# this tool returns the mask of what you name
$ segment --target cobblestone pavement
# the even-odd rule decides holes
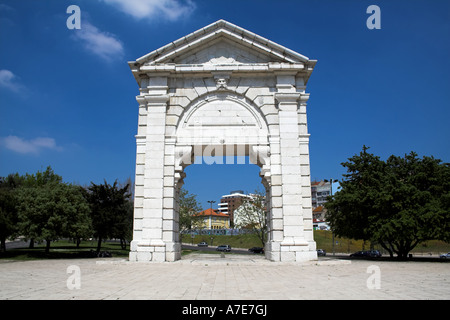
[[[304,299],[312,300],[345,299],[419,299],[446,300],[450,298],[450,263],[436,262],[404,262],[380,261],[320,259],[319,262],[312,262],[301,264],[283,264],[271,262],[258,255],[227,255],[224,259],[217,255],[199,255],[191,254],[176,262],[170,263],[131,263],[125,260],[103,259],[46,260],[19,262],[11,261],[0,261],[0,300],[11,299],[17,300],[28,299],[65,300],[116,299],[212,299],[216,300],[253,299],[275,300]]]

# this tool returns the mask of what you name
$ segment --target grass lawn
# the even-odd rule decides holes
[[[370,241],[356,240],[335,237],[335,252],[340,253],[352,253],[361,250],[366,250],[370,249]],[[427,254],[432,253],[436,254],[441,253],[450,252],[450,244],[437,240],[430,240],[419,244],[409,253],[416,254]],[[323,249],[328,253],[332,252],[332,235],[331,231],[321,230],[314,230],[314,238],[318,249]],[[379,245],[375,245],[374,249],[384,252],[384,249]]]
[[[234,248],[242,248],[261,247],[262,245],[256,235],[252,234],[243,234],[245,235],[224,236],[196,235],[193,240],[190,235],[183,235],[183,243],[196,244],[203,242],[207,242],[209,246],[217,246],[223,244],[227,244]],[[322,230],[314,230],[314,237],[317,244],[317,248],[323,249],[328,252],[332,252],[332,237],[331,232]],[[337,238],[335,239],[338,243],[335,247],[336,252],[352,252],[361,250],[363,241],[359,241]],[[367,250],[370,245],[367,241],[366,246]]]
[[[207,242],[211,246],[217,246],[223,244],[227,244],[234,248],[244,248],[259,247],[263,246],[255,234],[246,234],[245,235],[223,236],[197,235],[192,239],[190,235],[183,235],[183,243],[197,244],[203,241]],[[335,237],[335,252],[340,253],[352,253],[361,250],[366,250],[370,249],[370,241],[355,240],[344,238]],[[431,240],[420,244],[410,253],[416,254],[421,253],[425,254],[430,253],[439,253],[450,252],[450,244],[442,241],[435,240]],[[314,240],[316,241],[317,249],[322,249],[329,253],[333,251],[332,244],[333,244],[331,231],[321,230],[314,230]],[[376,244],[373,248],[383,251],[382,247]]]
[[[15,260],[27,260],[50,259],[69,259],[86,258],[90,257],[91,250],[96,251],[97,245],[97,241],[82,241],[78,249],[73,241],[64,240],[60,240],[51,243],[49,253],[45,253],[45,243],[39,245],[35,244],[35,248],[31,249],[27,248],[20,248],[7,250],[6,252],[0,253],[0,259]],[[122,257],[120,258],[128,257],[129,253],[129,245],[126,250],[121,249],[120,242],[103,242],[102,244],[101,251],[107,251],[111,253],[113,257]]]
[[[50,252],[45,254],[45,244],[35,245],[34,249],[25,248],[15,249],[10,249],[3,253],[0,253],[0,259],[13,260],[61,259],[82,258],[86,258],[90,257],[90,252],[96,250],[97,245],[97,241],[85,241],[81,242],[80,247],[76,249],[76,244],[67,240],[59,240],[51,243]],[[253,247],[259,247],[263,246],[255,234],[245,234],[243,235],[224,236],[222,235],[198,235],[193,238],[189,235],[183,235],[183,243],[191,244],[195,245],[204,241],[208,243],[210,247],[215,247],[219,245],[225,244],[229,245],[233,248],[242,248],[247,249]],[[361,250],[370,248],[370,241],[365,243],[361,240],[354,240],[335,237],[335,252],[340,253],[352,253]],[[450,252],[450,244],[442,241],[432,240],[418,245],[411,253],[422,255],[427,255],[431,253],[437,254]],[[320,230],[314,230],[314,237],[318,249],[322,249],[330,253],[332,252],[332,235],[330,231]],[[107,251],[111,253],[113,258],[128,258],[129,253],[129,245],[126,250],[121,249],[119,242],[109,242],[103,242],[101,251]],[[214,251],[205,251],[200,248],[197,250],[182,250],[182,256],[191,253],[219,254],[222,252]],[[375,249],[383,249],[379,246],[375,246]]]
[[[368,250],[370,247],[370,242],[368,241],[365,242],[361,240],[355,240],[344,238],[335,237],[335,252],[344,253],[352,253],[361,250]],[[322,249],[329,253],[333,252],[333,240],[331,231],[321,230],[314,230],[314,237],[316,244],[317,249]],[[374,249],[382,249],[377,247]]]
[[[242,235],[197,235],[193,238],[189,235],[183,235],[182,242],[188,244],[193,244],[195,245],[201,242],[207,242],[210,247],[215,247],[221,245],[229,245],[233,248],[243,248],[247,249],[253,247],[261,247],[262,243],[255,234],[244,234]]]

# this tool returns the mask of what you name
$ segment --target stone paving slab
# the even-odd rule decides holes
[[[361,299],[365,300],[406,299],[419,299],[446,300],[450,298],[450,264],[435,262],[403,262],[352,260],[321,259],[317,262],[287,264],[271,262],[258,255],[249,256],[227,255],[224,259],[217,255],[187,255],[180,261],[169,263],[133,263],[123,259],[99,259],[47,260],[16,262],[0,261],[0,299],[77,300],[121,299],[134,300],[148,299],[155,300],[169,299],[174,300],[247,300],[303,300]],[[68,270],[69,265],[79,269],[80,289],[69,289],[67,283],[73,284],[75,273]],[[379,289],[367,287],[368,280],[373,285],[372,278],[375,274],[372,265],[379,271]]]

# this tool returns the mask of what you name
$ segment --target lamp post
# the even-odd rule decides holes
[[[212,204],[216,202],[217,201],[214,201],[210,200],[206,202],[210,203],[210,208],[212,211]]]
[[[338,180],[336,179],[332,179],[332,178],[329,180],[325,179],[324,182],[330,182],[330,194],[331,198],[333,196],[332,187],[333,182],[338,182]],[[335,244],[334,233],[332,229],[332,248],[333,256],[335,256]]]
[[[216,202],[217,201],[213,201],[211,200],[206,202],[210,203],[210,208],[212,212],[212,204]],[[210,229],[212,229],[212,216],[210,216]],[[211,246],[213,245],[213,241],[214,239],[211,235]]]
[[[210,203],[210,208],[212,212],[212,207],[213,203],[217,202],[216,201],[210,200],[206,202]],[[209,226],[211,230],[212,228],[212,216],[211,214],[209,218],[210,221]]]

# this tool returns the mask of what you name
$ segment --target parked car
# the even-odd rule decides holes
[[[372,257],[376,258],[381,257],[381,253],[377,250],[369,250],[368,253],[369,256]]]
[[[318,249],[317,251],[317,255],[320,256],[326,256],[326,251],[322,249]]]
[[[254,253],[264,253],[264,248],[260,247],[253,247],[247,250]]]
[[[358,251],[352,254],[350,254],[350,257],[369,257],[368,252],[369,251]]]
[[[450,252],[448,253],[447,253],[440,255],[440,258],[443,259],[450,259]]]
[[[218,246],[216,250],[219,251],[229,252],[231,251],[231,247],[228,245],[222,245]]]
[[[377,250],[367,250],[363,251],[358,251],[350,255],[350,257],[357,257],[372,258],[376,258],[381,257],[381,253]]]
[[[197,246],[202,247],[208,247],[208,244],[205,242],[200,242],[200,244],[199,242]]]

